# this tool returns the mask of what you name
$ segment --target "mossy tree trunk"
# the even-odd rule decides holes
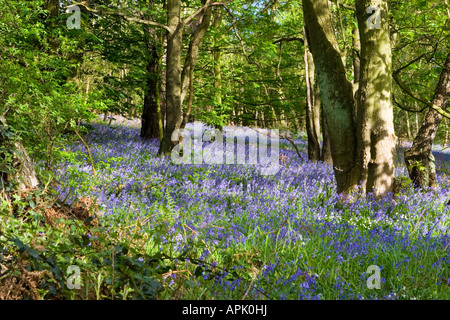
[[[405,151],[405,160],[409,175],[411,179],[416,187],[434,187],[436,183],[436,176],[434,158],[431,151],[433,142],[440,124],[444,117],[435,110],[430,108],[421,127],[420,128],[417,135],[414,140],[412,147]],[[450,53],[446,59],[433,99],[432,103],[444,109],[448,102],[450,95]]]
[[[152,28],[146,27],[147,38],[147,47],[149,52],[147,66],[147,78],[146,82],[147,86],[147,91],[144,98],[144,102],[143,111],[141,119],[141,137],[145,139],[160,139],[160,130],[162,125],[161,113],[158,92],[159,94],[159,73],[160,55],[158,52],[158,41],[156,31]]]
[[[327,123],[334,169],[338,193],[345,193],[356,187],[359,181],[354,169],[356,158],[356,144],[355,125],[353,117],[353,110],[354,106],[352,85],[348,80],[334,32],[328,0],[303,0],[303,11],[307,38],[314,61],[317,80],[320,90],[320,95],[323,106],[323,112]]]
[[[214,89],[215,101],[216,105],[220,108],[222,104],[222,84],[221,61],[220,38],[217,34],[219,28],[222,20],[222,14],[219,8],[215,8],[213,16],[214,18],[213,24],[215,33],[214,34],[214,46],[213,50],[214,68]]]
[[[338,193],[348,193],[357,188],[361,181],[363,190],[374,191],[377,196],[382,197],[392,190],[394,174],[394,152],[396,140],[393,123],[393,109],[391,101],[391,48],[389,34],[388,12],[387,1],[379,0],[370,1],[356,0],[357,14],[361,48],[357,98],[357,104],[354,98],[353,84],[347,79],[346,72],[336,38],[328,0],[303,0],[303,9],[307,38],[315,64],[317,81],[319,85],[323,112],[327,126]],[[372,14],[367,12],[369,6],[377,7],[381,15],[381,23],[375,29],[368,25]]]
[[[331,153],[330,139],[329,138],[328,128],[325,117],[324,116],[322,111],[321,116],[322,131],[323,143],[321,155],[321,161],[322,161],[329,164],[333,164]]]
[[[160,144],[158,154],[163,155],[168,155],[177,142],[172,141],[171,137],[173,132],[180,127],[182,120],[182,115],[181,92],[182,88],[181,79],[181,58],[182,42],[183,24],[181,20],[181,0],[168,0],[167,5],[168,27],[173,31],[168,34],[167,43],[166,70],[166,113],[165,117],[166,123],[163,138]]]
[[[362,186],[368,192],[374,192],[377,196],[382,197],[392,191],[394,175],[394,156],[396,141],[393,122],[393,107],[391,99],[392,85],[392,65],[388,7],[387,0],[356,0],[356,10],[361,46],[361,53],[359,85],[357,97],[357,117],[358,147],[357,166],[361,171],[361,178]],[[380,26],[370,24],[369,19],[372,13],[367,13],[368,8],[378,8],[380,16]]]
[[[316,162],[320,160],[321,151],[320,144],[320,99],[314,87],[315,85],[315,69],[313,57],[307,45],[307,41],[305,41],[305,55],[304,59],[305,63],[306,95],[306,126],[308,141],[308,156],[309,160]]]
[[[210,24],[212,13],[212,7],[208,7],[203,9],[198,18],[190,28],[193,30],[190,39],[188,50],[185,60],[181,75],[182,88],[181,95],[181,102],[182,106],[186,97],[189,96],[187,109],[184,111],[181,128],[184,128],[188,121],[190,115],[193,102],[193,93],[194,69],[198,59],[200,46],[202,40]],[[203,0],[202,2],[203,6],[207,1]]]
[[[193,70],[197,61],[199,49],[202,40],[210,23],[212,8],[211,0],[206,0],[202,1],[203,7],[195,19],[191,19],[181,20],[181,0],[168,0],[167,5],[168,27],[173,31],[169,33],[167,40],[166,71],[166,109],[164,133],[158,153],[160,155],[169,155],[174,146],[180,141],[172,141],[172,134],[178,129],[182,128],[183,119],[187,119],[191,110],[188,107],[183,117],[183,103],[188,93],[191,95],[189,105],[193,104],[192,103],[192,96],[193,92],[192,88]],[[184,67],[181,66],[182,38],[183,31],[186,24],[192,31],[188,50],[185,60]]]
[[[32,159],[28,155],[24,147],[21,142],[13,137],[13,133],[11,132],[6,119],[4,115],[0,115],[0,159],[1,163],[0,168],[0,174],[1,190],[10,181],[17,183],[17,189],[21,190],[30,189],[34,189],[38,187],[39,183]]]

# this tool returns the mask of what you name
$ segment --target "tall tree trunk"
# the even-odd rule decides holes
[[[427,114],[423,123],[417,135],[414,140],[412,147],[405,151],[405,160],[409,175],[411,179],[416,187],[434,187],[436,183],[436,175],[434,163],[434,158],[431,151],[434,138],[435,138],[439,125],[443,117],[435,109],[430,109]],[[433,104],[443,109],[450,96],[450,54],[449,54],[444,65],[433,99]]]
[[[147,65],[147,91],[145,95],[142,117],[141,130],[140,137],[147,139],[160,139],[160,125],[161,121],[160,114],[160,107],[158,103],[158,98],[157,96],[159,88],[158,74],[159,68],[158,64],[160,59],[157,46],[158,41],[155,30],[147,27],[147,33],[149,37],[147,41],[147,45],[149,53]]]
[[[178,142],[172,140],[172,134],[175,130],[180,128],[182,120],[181,87],[181,62],[182,36],[183,28],[180,16],[181,12],[181,0],[168,0],[167,5],[168,27],[173,31],[168,34],[167,42],[166,73],[166,110],[164,134],[160,146],[158,153],[160,155],[168,155],[173,148]]]
[[[415,114],[415,135],[416,137],[419,132],[419,116],[417,112]],[[417,110],[417,102],[415,102],[415,107]]]
[[[361,46],[359,31],[359,28],[356,26],[353,30],[353,74],[354,78],[353,85],[353,91],[355,99],[355,101],[358,101],[359,99],[358,93],[360,80],[360,74],[361,66],[360,62]],[[356,123],[357,115],[357,103],[355,103],[355,107],[354,111],[355,117],[355,121]],[[356,17],[356,12],[355,14],[355,19]]]
[[[215,102],[219,108],[222,104],[222,86],[221,61],[221,53],[219,40],[217,34],[219,28],[222,20],[222,14],[219,8],[215,8],[213,16],[214,20],[213,24],[215,33],[214,36],[214,46],[213,50],[214,66],[214,88]]]
[[[212,12],[212,7],[208,7],[203,9],[196,24],[193,28],[194,30],[191,36],[189,46],[181,76],[182,87],[181,98],[181,102],[182,106],[187,93],[189,96],[188,105],[186,110],[183,115],[183,119],[180,128],[184,128],[188,121],[192,107],[194,95],[193,83],[194,79],[194,69],[198,59],[199,48],[202,40],[210,24]],[[202,4],[207,3],[203,0]]]
[[[322,131],[323,143],[321,157],[321,161],[322,161],[329,164],[333,164],[331,153],[330,139],[329,138],[328,128],[324,114],[322,111],[321,115]]]
[[[202,40],[210,24],[212,12],[212,7],[207,7],[199,16],[198,20],[195,25],[194,30],[191,36],[188,50],[182,71],[181,78],[182,83],[181,100],[182,105],[184,101],[189,92],[190,78],[190,74],[191,68],[194,69],[198,59],[199,48]],[[204,5],[205,1],[203,0],[202,2]]]
[[[354,104],[352,86],[346,77],[346,73],[336,39],[327,0],[303,0],[303,9],[307,38],[316,68],[317,82],[320,88],[320,94],[326,121],[328,125],[331,149],[338,193],[347,193],[358,185],[359,178],[354,169],[356,158],[356,136],[353,115]]]
[[[161,96],[162,79],[161,72],[163,54],[160,54],[159,57],[157,66],[157,70],[156,72],[158,76],[157,80],[157,84],[155,89],[156,93],[156,99],[157,113],[158,121],[159,141],[161,142],[163,138],[164,130],[164,119],[163,106]],[[160,38],[160,44],[163,48],[164,45],[165,37],[164,33],[161,33]]]
[[[374,192],[376,196],[381,197],[392,191],[394,176],[394,156],[396,141],[393,122],[393,107],[391,99],[392,83],[392,66],[388,8],[387,0],[357,0],[356,8],[361,45],[361,62],[360,79],[358,94],[357,119],[357,131],[363,135],[358,138],[358,166],[361,170],[361,178],[362,186],[368,192]],[[380,10],[381,20],[380,25],[370,28],[369,23],[369,18],[372,14],[366,12],[370,5]]]
[[[320,136],[320,101],[316,101],[317,96],[316,96],[314,87],[315,83],[315,69],[312,55],[307,45],[307,41],[305,41],[305,52],[304,56],[305,66],[306,91],[307,95],[306,104],[306,128],[308,140],[308,156],[309,160],[316,162],[320,160],[320,144],[319,140]]]
[[[406,118],[407,132],[408,141],[411,141],[412,134],[411,133],[411,128],[409,116],[408,110],[407,112],[405,109],[404,113]]]

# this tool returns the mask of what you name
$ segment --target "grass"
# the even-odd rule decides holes
[[[450,295],[450,238],[448,234],[450,210],[445,204],[449,197],[449,179],[439,170],[439,187],[433,191],[417,191],[406,183],[396,198],[376,201],[370,197],[356,198],[351,203],[341,204],[335,194],[333,173],[330,166],[301,161],[287,142],[280,151],[289,159],[275,176],[262,176],[253,166],[199,165],[173,165],[168,158],[156,158],[157,141],[143,142],[138,136],[138,129],[124,125],[112,129],[97,124],[87,137],[98,176],[94,178],[84,147],[78,144],[71,145],[64,151],[61,166],[55,173],[62,183],[55,191],[29,195],[29,199],[3,197],[0,242],[2,273],[0,281],[15,282],[15,296],[48,299],[448,299]],[[51,220],[46,206],[59,205],[68,212],[75,212],[78,198],[89,199],[98,205],[84,206],[82,218],[67,214]],[[82,289],[67,289],[69,276],[66,271],[69,265],[80,266]],[[366,271],[372,265],[380,267],[381,289],[369,289],[367,283],[371,274]],[[41,272],[33,283],[25,284],[27,272]],[[28,290],[21,292],[18,287],[20,280]],[[404,168],[398,167],[396,175],[405,175]],[[300,150],[304,152],[306,144],[299,141]],[[437,160],[446,161],[448,155],[444,154]],[[0,290],[0,298],[8,294]]]

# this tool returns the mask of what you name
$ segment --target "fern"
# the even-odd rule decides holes
[[[175,202],[171,196],[170,197],[170,193],[167,193],[167,201],[168,209],[173,213],[175,210],[176,212],[175,207]]]

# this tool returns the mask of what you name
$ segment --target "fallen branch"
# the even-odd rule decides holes
[[[280,135],[280,138],[286,139],[294,148],[297,154],[302,161],[303,161],[303,157],[302,157],[300,152],[297,146],[293,140],[292,139],[292,138],[287,135]]]
[[[300,152],[300,151],[297,146],[293,140],[288,134],[283,134],[285,135],[279,135],[279,138],[284,139],[286,139],[294,148],[297,154],[302,161],[303,161],[303,158]],[[255,129],[252,130],[254,130],[260,134],[264,134],[269,137],[271,137],[266,133],[264,133],[259,131]]]

